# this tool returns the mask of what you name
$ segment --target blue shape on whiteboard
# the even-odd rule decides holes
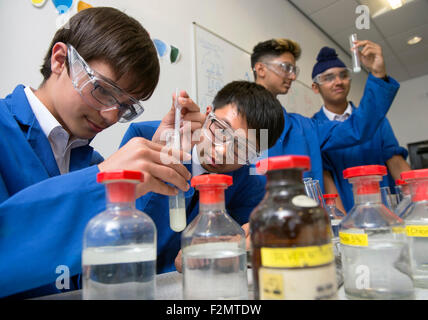
[[[57,10],[58,10],[59,14],[63,14],[67,12],[71,7],[73,2],[73,0],[52,0],[53,3]]]
[[[160,57],[163,57],[168,51],[168,47],[166,43],[158,39],[153,39],[153,43],[154,43],[158,53]]]

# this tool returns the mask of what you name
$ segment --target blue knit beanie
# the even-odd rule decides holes
[[[327,47],[323,47],[318,54],[317,59],[317,63],[314,65],[312,73],[312,79],[314,79],[318,74],[322,73],[328,69],[336,67],[339,67],[346,68],[345,64],[339,59],[335,49]]]

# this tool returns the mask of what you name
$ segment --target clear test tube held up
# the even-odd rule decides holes
[[[358,48],[356,48],[352,50],[352,58],[353,72],[355,73],[359,73],[361,70],[360,61],[358,53]],[[350,46],[350,48],[353,48],[355,46],[354,41],[357,41],[357,34],[354,33],[349,36]]]

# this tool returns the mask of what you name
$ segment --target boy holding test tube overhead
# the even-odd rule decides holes
[[[368,69],[374,71],[369,74],[359,108],[345,122],[322,122],[286,111],[287,105],[283,107],[285,126],[283,133],[275,145],[268,150],[268,155],[272,156],[288,154],[306,155],[311,158],[311,171],[305,172],[304,176],[319,180],[321,187],[324,191],[322,157],[322,152],[348,147],[369,140],[373,135],[384,118],[392,103],[400,85],[392,78],[386,75],[385,68],[381,51],[369,50],[369,44],[365,41],[359,41],[357,45],[363,48],[362,53],[367,58],[362,61]],[[300,45],[293,40],[280,38],[261,42],[254,47],[251,57],[251,63],[256,83],[264,86],[275,96],[282,94],[287,94],[293,83],[297,78],[299,73],[299,68],[296,63],[301,53]]]
[[[384,176],[381,182],[382,187],[387,186],[394,187],[394,181],[400,178],[400,172],[411,170],[409,165],[405,160],[408,154],[407,150],[399,145],[388,119],[385,117],[369,140],[361,144],[340,149],[326,151],[322,153],[325,176],[334,178],[325,178],[325,192],[329,194],[339,194],[337,206],[347,213],[354,205],[352,187],[347,180],[343,179],[343,170],[350,167],[375,164],[387,166],[389,175]],[[347,99],[351,87],[352,71],[338,57],[337,53],[333,48],[323,47],[317,57],[317,62],[314,66],[312,74],[313,81],[312,88],[314,92],[321,95],[324,103],[319,112],[315,113],[313,118],[321,122],[345,121],[357,110],[354,104]],[[357,53],[361,61],[371,72],[376,78],[387,79],[385,65],[383,61],[382,49],[377,43],[367,41],[356,41],[350,49],[357,48]],[[363,48],[361,52],[358,51],[359,47]]]

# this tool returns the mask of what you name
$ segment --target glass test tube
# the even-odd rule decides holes
[[[169,196],[170,225],[171,229],[176,232],[182,231],[186,226],[186,215],[185,200],[185,196],[182,190],[178,190],[178,194],[174,196]],[[174,134],[172,144],[173,147],[178,150],[180,149],[180,132],[179,134],[180,125],[181,109],[178,103],[179,90],[177,88],[175,99],[175,123]]]
[[[358,54],[358,48],[352,50],[352,59],[353,71],[354,73],[358,73],[361,71],[360,60]],[[354,33],[349,36],[350,45],[351,49],[355,44],[352,42],[357,41],[357,34]]]

